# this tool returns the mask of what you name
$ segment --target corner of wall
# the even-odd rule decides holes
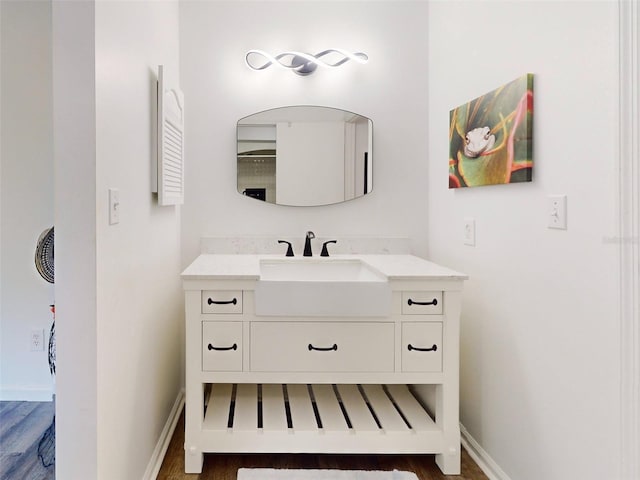
[[[620,38],[620,78],[619,121],[620,163],[618,171],[620,223],[618,237],[619,242],[621,347],[621,463],[622,479],[640,478],[640,266],[640,138],[640,93],[637,80],[640,74],[640,8],[637,2],[619,1]]]
[[[54,125],[54,158],[55,170],[54,191],[56,242],[56,310],[58,319],[65,319],[57,324],[56,433],[56,477],[69,479],[98,478],[97,367],[96,200],[95,29],[95,2],[52,2],[52,18]]]

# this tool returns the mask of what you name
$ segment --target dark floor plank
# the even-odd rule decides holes
[[[53,409],[52,402],[19,402],[29,404],[28,413],[20,416],[14,415],[10,415],[7,422],[12,425],[0,437],[0,451],[4,453],[20,453],[25,451],[31,444],[39,442],[41,437],[53,420]],[[0,419],[4,425],[4,414]]]
[[[244,455],[216,454],[205,454],[203,473],[198,475],[184,473],[184,411],[176,428],[157,479],[160,480],[236,480],[238,468],[293,468],[316,469],[399,470],[415,472],[420,480],[438,480],[447,479],[470,480],[488,480],[488,478],[463,449],[462,457],[462,474],[458,476],[444,476],[437,466],[433,455],[330,455],[292,454],[284,455],[248,454]]]
[[[55,466],[46,468],[38,456],[38,446],[45,432],[50,426],[53,420],[54,408],[53,402],[0,402],[0,454],[0,480],[53,480],[55,476]]]
[[[9,405],[0,412],[0,447],[8,444],[5,440],[6,436],[10,434],[11,431],[35,410],[38,408],[40,402],[5,401],[0,402],[0,404]]]
[[[11,401],[0,401],[0,415],[4,412],[8,412],[16,408],[22,403],[24,403],[25,402]]]

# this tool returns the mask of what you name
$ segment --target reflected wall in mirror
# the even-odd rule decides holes
[[[356,198],[372,192],[372,122],[369,118],[350,112],[334,108],[315,106],[289,106],[264,111],[240,119],[237,124],[237,184],[238,192],[247,196],[274,204],[296,206],[314,206],[338,203]]]

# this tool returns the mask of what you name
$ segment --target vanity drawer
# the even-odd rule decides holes
[[[242,300],[243,300],[242,291],[221,290],[217,291],[202,291],[202,313],[207,314],[242,314],[243,310]]]
[[[226,322],[206,321],[202,323],[202,367],[203,371],[242,371],[242,333],[243,331],[242,322]]]
[[[418,314],[423,315],[427,314],[440,315],[442,314],[442,291],[416,291],[412,292],[408,291],[406,292],[402,292],[402,314],[407,315]]]
[[[438,322],[403,322],[402,327],[402,371],[407,372],[437,372],[442,371],[442,324]]]
[[[394,372],[394,323],[377,323],[291,322],[251,322],[251,370],[267,372]]]

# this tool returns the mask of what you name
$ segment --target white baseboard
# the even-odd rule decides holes
[[[477,464],[490,480],[511,480],[509,477],[479,444],[469,433],[464,426],[460,423],[461,437],[461,442],[463,446],[467,451],[471,457]]]
[[[156,480],[169,445],[177,424],[185,402],[185,393],[183,388],[179,393],[176,399],[162,431],[144,474],[141,480]]]
[[[35,386],[22,386],[4,385],[0,387],[0,401],[27,401],[50,402],[53,398],[53,391],[51,387]]]

